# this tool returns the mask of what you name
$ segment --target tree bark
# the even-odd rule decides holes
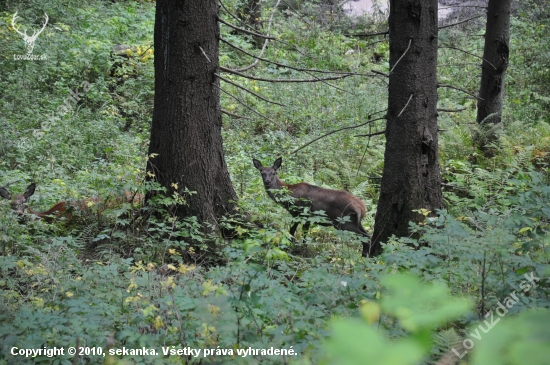
[[[412,210],[423,208],[433,211],[443,207],[438,155],[437,98],[437,90],[438,0],[391,0],[389,22],[390,58],[390,72],[386,137],[386,144],[383,175],[375,222],[371,253],[375,255],[381,252],[380,242],[386,242],[391,235],[402,236],[409,236],[409,221],[422,221],[424,216]]]
[[[258,32],[260,31],[261,17],[261,11],[260,0],[245,0],[244,4],[239,11],[238,15],[244,24],[247,25],[255,31]],[[254,45],[257,47],[261,47],[265,39],[253,35]]]
[[[503,97],[505,74],[508,66],[509,60],[510,15],[511,9],[511,0],[489,0],[488,6],[484,50],[482,66],[482,73],[476,121],[480,127],[480,131],[476,137],[477,144],[487,156],[492,155],[492,150],[490,144],[496,142],[498,138],[497,131],[501,123],[503,103]]]
[[[147,171],[167,189],[167,196],[176,191],[185,198],[186,204],[178,207],[178,216],[197,216],[199,221],[212,224],[216,230],[221,216],[233,210],[237,197],[234,191],[224,158],[221,130],[222,125],[219,90],[219,81],[215,75],[219,70],[219,49],[218,3],[214,0],[156,0],[156,10],[154,44],[155,48],[155,96],[149,155],[157,154],[148,161]],[[196,193],[186,195],[185,188]]]

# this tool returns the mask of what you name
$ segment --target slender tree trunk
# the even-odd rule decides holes
[[[476,139],[479,146],[487,156],[493,155],[489,144],[496,142],[498,138],[497,131],[500,126],[502,116],[503,102],[503,96],[505,75],[509,61],[509,47],[511,0],[489,0],[488,6],[484,50],[482,66],[482,74],[478,105],[477,122],[481,128]]]
[[[391,235],[405,236],[409,234],[408,226],[410,221],[421,221],[424,217],[412,210],[423,208],[433,211],[443,207],[438,155],[437,94],[437,86],[438,0],[390,0],[389,30],[390,48],[390,74],[384,167],[379,200],[377,209],[371,253],[375,255],[381,252],[380,242],[386,242]]]
[[[233,210],[236,197],[224,159],[221,131],[221,115],[219,91],[219,81],[215,75],[219,70],[219,27],[217,22],[218,5],[216,0],[157,0],[154,38],[155,52],[155,97],[149,154],[155,154],[155,158],[150,158],[147,169],[162,186],[166,187],[169,196],[176,191],[185,198],[186,204],[178,208],[178,216],[197,216],[201,222],[210,223],[216,230],[219,218],[226,213]],[[196,193],[186,195],[185,188]]]
[[[248,26],[258,32],[260,31],[261,21],[261,9],[260,0],[245,0],[245,2],[238,14],[244,24]],[[255,47],[261,47],[263,43],[264,39],[256,36],[253,36]]]

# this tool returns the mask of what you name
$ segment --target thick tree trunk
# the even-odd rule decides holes
[[[380,242],[386,242],[391,235],[407,236],[409,221],[420,221],[424,217],[412,210],[423,208],[433,211],[443,207],[438,155],[437,94],[437,68],[438,0],[390,0],[389,30],[390,48],[390,73],[384,168],[380,195],[376,215],[371,255],[379,254],[381,250]]]
[[[488,7],[484,50],[482,66],[482,74],[478,105],[477,122],[480,126],[480,131],[476,139],[479,146],[487,155],[492,155],[489,145],[497,140],[497,136],[496,132],[500,126],[502,113],[503,103],[504,80],[509,61],[510,11],[511,13],[511,0],[489,0]]]
[[[219,81],[215,75],[219,70],[219,27],[217,22],[218,6],[216,0],[157,0],[154,38],[155,52],[155,97],[149,154],[158,154],[148,162],[147,170],[167,189],[169,195],[176,190],[185,198],[186,204],[179,207],[178,216],[197,216],[201,222],[210,223],[217,227],[218,219],[226,213],[233,210],[236,197],[224,159],[221,131],[221,114],[219,92]],[[186,188],[197,194],[184,194]]]

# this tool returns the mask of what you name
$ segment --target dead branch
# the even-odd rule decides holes
[[[311,27],[312,25],[307,19],[300,14],[300,12],[295,9],[294,8],[293,6],[289,4],[286,0],[282,0],[288,7],[290,9],[306,24]]]
[[[333,85],[326,81],[322,80],[317,76],[309,72],[305,71],[303,71],[307,74],[317,79],[318,79],[318,81],[330,87],[332,87],[338,90],[343,92],[348,93],[354,96],[357,96],[357,94],[334,85]]]
[[[406,104],[398,115],[397,118],[399,118],[405,110],[409,104],[412,99],[412,98],[414,94],[411,94]]]
[[[389,30],[384,31],[375,33],[364,33],[348,34],[344,34],[344,36],[348,36],[355,37],[353,36],[364,37],[368,37],[372,36],[385,35],[389,34]]]
[[[439,108],[436,110],[439,112],[451,112],[451,113],[455,112],[459,112],[463,111],[467,109],[465,106],[464,108],[456,109]]]
[[[458,22],[443,26],[438,27],[439,30],[442,29],[458,25],[472,20],[480,17],[484,16],[483,13],[482,15],[478,15],[467,19],[462,21]]]
[[[277,39],[274,37],[264,35],[238,27],[230,23],[225,21],[222,19],[218,17],[218,21],[236,30],[255,36],[262,38],[269,39]]]
[[[238,18],[238,16],[231,12],[225,5],[223,1],[220,1],[218,2],[225,11],[228,14],[234,19],[238,22],[242,24],[243,24],[242,20]],[[252,29],[253,28],[246,24],[243,25],[246,26]]]
[[[249,93],[266,102],[281,106],[286,107],[286,105],[273,101],[270,100],[260,95],[249,89],[230,80],[216,73],[215,75],[219,78],[225,82],[229,83],[236,87],[241,89]]]
[[[376,74],[378,74],[385,77],[389,77],[389,74],[387,74],[383,72],[371,69],[371,73],[372,72]]]
[[[367,134],[362,134],[356,135],[353,137],[370,137],[385,134],[386,131],[384,130],[380,131]]]
[[[407,48],[401,56],[397,61],[392,68],[389,73],[391,75],[394,70],[403,57],[404,57],[410,48],[412,41],[412,37],[409,41],[408,47]]]
[[[357,76],[373,76],[369,74],[351,72],[335,71],[322,70],[314,69],[310,69],[297,67],[284,64],[265,58],[257,56],[245,50],[222,38],[220,38],[220,41],[241,52],[251,57],[253,57],[262,61],[282,67],[302,72],[313,72],[329,74],[343,74]]]
[[[340,128],[332,131],[321,136],[316,138],[302,146],[290,153],[293,154],[301,150],[315,142],[332,134],[345,130],[358,128],[368,124],[376,121],[386,119],[385,115],[384,117],[373,119],[358,125],[345,127]]]
[[[249,110],[253,113],[269,121],[278,126],[282,129],[280,130],[285,130],[284,126],[270,118],[258,112],[253,108],[249,106],[243,101],[239,99],[239,98],[224,90],[219,86],[213,83],[212,85],[216,86],[219,90],[236,100],[237,102]]]
[[[276,82],[283,83],[292,83],[309,82],[313,82],[328,81],[342,79],[353,75],[351,74],[344,74],[337,76],[323,78],[311,79],[269,79],[256,77],[244,74],[235,70],[220,66],[220,70],[246,78],[253,80],[260,81],[278,83]]]
[[[199,48],[203,54],[205,58],[206,58],[209,63],[211,63],[211,60],[210,59],[205,52],[202,47],[199,46]]]
[[[244,116],[238,115],[223,109],[221,109],[221,111],[222,113],[235,118],[238,119],[246,119],[250,120],[251,118]]]
[[[273,17],[278,6],[281,0],[278,0],[273,9],[269,18],[268,23],[266,34],[266,36],[269,36],[273,19]],[[246,71],[254,67],[258,64],[259,60],[255,58],[254,62],[251,64],[245,67],[235,70],[241,72]],[[260,52],[259,57],[263,56],[264,53],[267,48],[268,43],[270,39],[265,39],[262,48]]]
[[[454,89],[465,93],[471,96],[476,99],[483,100],[485,100],[484,99],[477,96],[463,89],[449,85],[445,84],[438,83],[437,85],[438,89],[440,87],[444,87]]]
[[[445,48],[457,50],[465,53],[482,60],[486,62],[496,70],[497,68],[491,63],[487,60],[482,57],[476,55],[472,53],[456,47],[450,46],[441,46],[440,49],[444,49]]]

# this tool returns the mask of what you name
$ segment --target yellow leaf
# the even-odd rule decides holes
[[[164,324],[162,318],[159,316],[157,316],[154,321],[154,326],[156,330],[157,330],[164,327]]]
[[[379,319],[381,310],[380,311],[380,307],[377,303],[373,302],[366,302],[361,306],[360,311],[361,317],[370,324],[372,324],[376,323]]]
[[[194,265],[190,265],[188,266],[180,263],[178,271],[183,274],[187,274],[189,272],[195,270],[196,266]]]
[[[133,289],[137,289],[138,287],[138,286],[135,282],[135,278],[132,278],[131,282],[127,289],[127,292],[129,292]]]
[[[532,228],[530,227],[525,227],[519,230],[520,235],[521,234],[523,234],[529,231],[533,232],[532,231]]]
[[[202,293],[203,296],[206,296],[210,293],[216,291],[216,289],[219,287],[216,285],[212,284],[213,279],[209,279],[201,285],[205,288],[204,289]]]
[[[71,292],[68,291],[64,294],[69,298],[70,298],[74,296],[75,295]]]
[[[214,305],[208,304],[208,308],[211,313],[216,317],[217,317],[218,313],[220,310],[220,308]]]
[[[176,284],[173,277],[171,276],[169,276],[166,281],[162,282],[161,281],[161,286],[166,289],[173,289],[176,285]]]

